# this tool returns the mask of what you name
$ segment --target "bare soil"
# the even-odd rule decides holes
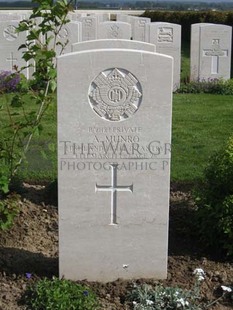
[[[58,215],[56,203],[56,196],[43,185],[33,185],[25,184],[19,201],[20,211],[11,230],[5,231],[0,231],[0,310],[19,310],[26,309],[21,300],[27,286],[41,278],[47,277],[58,276]],[[233,263],[223,258],[218,258],[212,253],[208,253],[196,238],[194,233],[193,216],[195,208],[189,189],[184,189],[185,186],[172,185],[171,190],[169,241],[168,280],[158,281],[164,285],[191,289],[194,283],[193,269],[202,268],[207,274],[201,290],[202,301],[213,301],[222,294],[221,285],[233,285]],[[132,309],[132,305],[127,301],[127,295],[133,285],[132,281],[119,280],[110,283],[86,282],[97,294],[101,303],[101,309],[112,310],[122,310]],[[208,309],[221,310],[233,309],[233,301],[224,298]],[[153,284],[159,283],[154,279],[139,279],[134,282],[140,284],[144,283]],[[28,279],[25,273],[31,273],[32,277]]]

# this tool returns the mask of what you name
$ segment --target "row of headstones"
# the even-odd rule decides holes
[[[68,38],[68,43],[62,53],[74,52],[80,49],[78,42],[106,39],[131,40],[146,42],[156,45],[153,50],[159,53],[174,57],[173,80],[173,90],[179,88],[180,84],[181,58],[181,25],[162,22],[152,22],[147,18],[117,14],[117,21],[110,21],[110,14],[107,13],[103,14],[84,16],[84,14],[71,13],[69,17],[71,21],[63,27],[59,39],[65,43]],[[201,23],[192,25],[191,38],[191,61],[190,80],[207,80],[213,78],[218,78],[229,79],[231,68],[231,49],[232,27],[223,25]],[[1,70],[12,70],[14,65],[21,67],[25,65],[22,59],[22,50],[18,52],[18,47],[25,42],[27,33],[18,35],[14,32],[20,20],[28,16],[25,14],[24,16],[15,14],[0,14],[1,54],[1,59],[0,66]],[[29,69],[24,72],[27,77],[31,77]],[[105,45],[106,48],[113,47]],[[57,50],[58,54],[62,51]]]

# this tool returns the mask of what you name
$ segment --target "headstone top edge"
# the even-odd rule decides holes
[[[199,27],[197,26],[202,27],[211,27],[209,26],[222,27],[232,29],[232,26],[227,25],[223,24],[209,23],[196,23],[192,24],[192,27]]]
[[[125,25],[130,25],[130,23],[121,21],[102,21],[104,22],[100,22],[100,24],[118,24],[122,25],[127,24]]]
[[[150,26],[155,25],[163,24],[166,25],[173,25],[181,27],[181,25],[176,23],[172,23],[160,21],[161,22],[153,22],[146,24],[148,25],[152,25]]]
[[[122,42],[133,42],[133,45],[135,41],[136,42],[143,44],[141,45],[154,46],[154,44],[146,42],[136,40],[120,39],[98,39],[96,40],[89,40],[88,43],[95,42],[117,42],[115,41]],[[83,41],[79,42],[73,43],[73,46],[80,45],[84,45],[88,42],[86,41]]]
[[[152,54],[150,55],[156,56],[160,58],[165,58],[173,60],[173,57],[171,56],[155,52],[148,51],[144,50],[140,50],[121,48],[98,48],[96,49],[92,49],[88,50],[71,52],[57,57],[58,60],[63,59],[70,57],[75,57],[76,55],[83,54],[94,54],[98,52],[100,53],[104,51],[105,52],[112,52],[116,53],[123,52],[127,53],[131,52],[137,54],[143,54],[147,55]]]

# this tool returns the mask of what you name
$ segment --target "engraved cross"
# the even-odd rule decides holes
[[[116,215],[117,207],[117,192],[120,191],[127,191],[132,193],[133,191],[133,184],[126,186],[121,186],[117,185],[117,168],[118,164],[112,164],[114,163],[110,164],[111,168],[111,185],[101,185],[101,186],[96,184],[95,189],[96,193],[98,191],[107,191],[111,192],[111,218],[110,225],[116,225],[117,223],[117,213]]]
[[[203,56],[210,57],[211,57],[211,73],[214,74],[218,74],[219,72],[219,58],[222,57],[227,57],[228,55],[228,51],[226,50],[222,50],[219,44],[219,41],[221,40],[215,39],[212,42],[212,49],[208,50],[203,50]]]
[[[14,58],[13,53],[13,52],[10,53],[10,57],[9,57],[5,60],[11,62],[11,70],[13,70],[14,66],[14,62],[18,61],[17,60],[17,58]]]

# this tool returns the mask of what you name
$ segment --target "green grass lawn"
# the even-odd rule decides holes
[[[233,132],[233,96],[227,96],[203,94],[175,94],[173,102],[173,121],[172,144],[172,160],[171,177],[172,181],[179,181],[194,182],[202,177],[203,170],[207,163],[211,154],[222,146],[226,140]],[[34,136],[31,147],[27,155],[28,163],[23,165],[19,173],[24,180],[50,180],[56,178],[57,173],[56,134],[56,107],[53,103],[47,114],[43,121],[43,130],[40,136]],[[6,115],[3,108],[0,112],[0,128],[2,136],[6,131]],[[24,110],[29,111],[35,108],[29,101]],[[5,98],[1,96],[0,101],[2,104]],[[17,107],[14,111],[19,111]]]
[[[181,82],[184,82],[189,80],[190,72],[190,43],[186,42],[182,42],[181,60]]]
[[[26,160],[20,168],[19,177],[27,180],[50,180],[56,178],[56,163],[57,159],[56,150],[56,106],[55,99],[47,111],[42,123],[43,128],[39,136],[37,133],[33,136]],[[12,95],[10,94],[0,96],[0,133],[1,131],[0,144],[3,137],[8,139],[9,141],[12,136],[12,131],[9,125],[9,114],[6,108],[7,101],[11,117],[14,122],[25,121],[24,115],[30,115],[30,113],[39,109],[39,106],[34,103],[28,95],[23,106],[24,107],[15,107],[13,108],[9,105]],[[23,143],[26,145],[28,139],[24,139]]]
[[[210,155],[224,145],[224,143],[229,136],[233,134],[233,96],[227,96],[203,94],[180,94],[174,96],[173,107],[173,121],[172,144],[172,163],[171,176],[172,180],[185,181],[193,181],[202,177],[203,170],[207,163]]]

